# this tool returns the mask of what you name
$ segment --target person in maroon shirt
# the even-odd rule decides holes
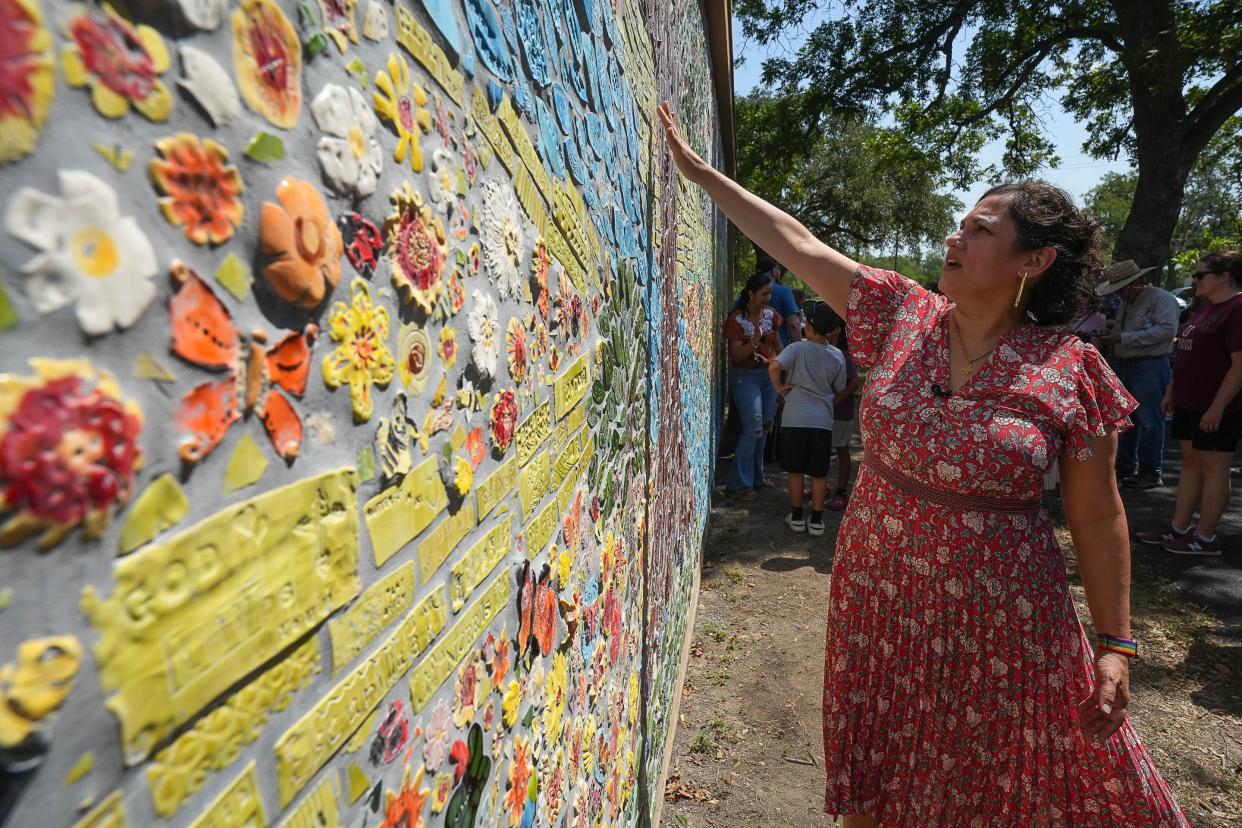
[[[1171,435],[1180,442],[1183,466],[1178,485],[1175,511],[1170,526],[1137,534],[1141,542],[1160,546],[1174,554],[1219,556],[1222,550],[1215,530],[1230,497],[1230,462],[1242,435],[1242,338],[1242,252],[1224,251],[1207,255],[1197,263],[1194,274],[1195,294],[1202,302],[1179,332],[1172,381],[1161,404],[1165,413],[1173,417]],[[1195,508],[1200,512],[1197,527],[1190,526]]]

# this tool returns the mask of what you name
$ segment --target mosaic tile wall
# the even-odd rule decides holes
[[[54,0],[0,0],[0,802],[2,826],[568,826],[643,826],[656,818],[707,508],[718,404],[716,332],[728,284],[724,221],[671,167],[653,114],[659,98],[671,99],[695,148],[719,165],[723,153],[703,9],[697,0],[156,0],[81,5]]]

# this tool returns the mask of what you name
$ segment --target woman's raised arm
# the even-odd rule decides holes
[[[694,152],[680,136],[669,104],[666,100],[658,108],[658,114],[665,128],[666,140],[673,158],[682,174],[689,180],[703,188],[730,220],[749,238],[812,288],[842,317],[846,317],[849,286],[857,265],[853,260],[818,240],[796,219],[748,191],[715,169]]]

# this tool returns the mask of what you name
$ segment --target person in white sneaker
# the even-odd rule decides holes
[[[1181,555],[1219,556],[1222,548],[1215,530],[1230,498],[1230,463],[1242,435],[1242,252],[1224,251],[1207,255],[1196,264],[1193,281],[1201,304],[1182,328],[1178,340],[1172,380],[1162,402],[1163,412],[1172,417],[1171,435],[1180,442],[1183,467],[1178,483],[1175,511],[1170,526],[1137,534],[1139,542],[1160,546],[1170,553]],[[1191,519],[1197,508],[1199,515],[1197,526],[1192,528]]]
[[[783,418],[778,443],[781,466],[787,475],[791,511],[785,518],[786,525],[793,531],[819,536],[824,535],[823,512],[827,489],[827,478],[832,448],[833,408],[837,395],[846,385],[844,356],[824,338],[827,333],[841,325],[841,319],[824,304],[816,309],[805,332],[808,339],[792,343],[769,363],[768,371],[777,392],[785,401]],[[811,477],[811,516],[808,524],[803,511],[804,477]]]

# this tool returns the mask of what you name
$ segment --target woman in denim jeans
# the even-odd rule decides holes
[[[778,333],[783,323],[781,315],[767,304],[773,289],[767,274],[756,274],[749,279],[738,297],[724,325],[724,334],[728,343],[731,364],[730,385],[733,402],[740,414],[741,428],[727,490],[745,497],[754,497],[760,487],[771,485],[764,478],[763,463],[764,445],[776,411],[777,394],[767,373],[767,362],[782,351]]]

